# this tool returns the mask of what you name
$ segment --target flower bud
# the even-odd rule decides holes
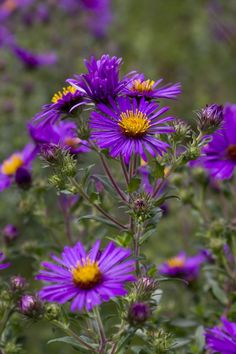
[[[11,276],[10,283],[12,291],[17,292],[21,292],[25,289],[26,285],[26,281],[25,278],[24,278],[20,276],[13,276],[12,278]]]
[[[201,131],[207,134],[211,134],[219,128],[220,128],[222,122],[224,118],[223,111],[223,107],[222,105],[212,104],[213,105],[208,105],[197,113],[198,119],[198,126],[200,130]]]
[[[42,312],[42,304],[39,299],[36,296],[32,295],[26,294],[22,296],[20,300],[19,307],[20,312],[25,315],[33,318],[38,317]]]
[[[172,124],[171,124],[175,130],[173,134],[171,135],[173,139],[173,140],[178,141],[186,140],[187,137],[188,139],[191,135],[191,127],[186,123],[183,120],[179,119],[175,119],[177,120],[173,120]]]
[[[150,316],[151,316],[151,312],[150,308],[148,304],[143,302],[136,302],[132,304],[131,305],[129,309],[128,316],[128,318],[129,322],[134,325],[140,325],[147,321]]]
[[[47,304],[45,307],[45,318],[50,321],[52,321],[58,319],[58,318],[60,314],[60,307],[58,305],[54,304]]]
[[[32,181],[31,173],[26,169],[22,167],[21,167],[17,169],[15,177],[15,181],[19,188],[27,190],[28,189],[31,187]]]
[[[4,239],[7,245],[11,243],[17,238],[19,234],[18,230],[15,226],[11,224],[7,224],[3,229],[2,232]]]

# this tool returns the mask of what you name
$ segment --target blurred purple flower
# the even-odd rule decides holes
[[[212,177],[218,179],[222,180],[229,179],[232,177],[234,170],[236,166],[236,137],[235,133],[236,127],[236,104],[232,105],[227,104],[225,108],[224,113],[224,119],[223,124],[221,129],[215,132],[212,136],[212,140],[207,146],[202,149],[202,156],[193,162],[193,166],[196,165],[201,165],[207,169]]]
[[[75,154],[89,151],[89,149],[87,141],[79,139],[77,132],[77,127],[75,123],[67,121],[62,121],[57,124],[43,124],[33,125],[31,122],[28,126],[29,132],[32,138],[41,151],[43,147],[44,153],[48,146],[49,150],[51,146],[59,146],[64,149],[68,150],[72,153]]]
[[[2,230],[2,232],[4,239],[6,243],[10,243],[16,239],[18,237],[19,233],[18,229],[13,225],[11,224],[7,224]]]
[[[57,56],[56,54],[51,52],[52,53],[35,54],[19,46],[15,45],[11,48],[14,55],[29,69],[36,69],[43,66],[49,66],[54,65],[57,61]]]
[[[2,254],[4,253],[0,251],[0,270],[2,270],[10,266],[10,263],[1,263],[6,260],[4,259],[6,258],[4,254]]]
[[[28,170],[30,169],[32,160],[35,158],[37,152],[35,147],[33,144],[29,144],[25,146],[25,148],[20,152],[16,152],[4,161],[3,162],[0,166],[0,192],[9,187],[12,183],[13,182],[17,172],[19,168],[24,168]]]
[[[159,273],[164,276],[181,278],[187,281],[192,281],[198,277],[200,270],[201,265],[205,262],[207,261],[207,259],[205,255],[201,252],[200,253],[192,257],[188,257],[185,252],[181,252],[176,256],[170,259],[163,263],[159,266]]]
[[[206,329],[205,333],[206,343],[206,348],[211,354],[215,353],[226,354],[235,354],[236,352],[236,323],[230,322],[225,318],[223,317],[221,318],[222,326],[217,326],[212,328]]]

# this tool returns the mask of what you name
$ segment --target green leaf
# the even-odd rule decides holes
[[[161,165],[158,161],[155,160],[151,162],[152,175],[157,179],[165,177],[164,176],[164,172],[165,166]]]
[[[199,326],[196,331],[195,334],[196,343],[200,351],[201,350],[202,352],[203,348],[204,350],[205,344],[204,327],[203,326]]]
[[[229,302],[228,301],[227,297],[223,290],[219,287],[218,283],[214,281],[212,281],[211,286],[212,292],[215,297],[221,304],[225,305]]]
[[[137,191],[138,187],[139,188],[141,181],[141,179],[136,177],[133,177],[129,183],[128,185],[128,189],[127,189],[129,193],[131,193]]]
[[[81,345],[77,340],[72,337],[66,336],[67,337],[62,337],[53,339],[47,342],[47,344],[51,344],[53,343],[60,342],[68,344],[72,346],[77,349],[80,349],[80,353],[86,353],[90,352],[91,354],[91,350],[88,349]]]
[[[139,245],[142,245],[144,242],[145,241],[150,237],[156,232],[156,228],[151,228],[151,229],[147,231],[147,232],[143,234],[142,238],[139,240]]]
[[[113,227],[121,229],[116,225],[116,224],[109,220],[98,216],[92,215],[84,215],[77,219],[77,221],[78,223],[82,221],[83,220],[94,220],[107,225]]]

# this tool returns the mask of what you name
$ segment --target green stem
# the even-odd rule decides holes
[[[117,220],[112,216],[109,214],[102,208],[98,205],[92,202],[89,197],[83,190],[76,180],[75,179],[71,179],[71,181],[77,189],[80,195],[86,200],[93,206],[102,214],[109,220],[120,228],[121,229],[126,230],[128,229]]]
[[[97,322],[99,332],[100,340],[100,346],[99,353],[103,354],[102,353],[104,352],[106,346],[106,342],[107,342],[104,328],[102,320],[100,314],[99,309],[100,308],[96,307],[94,309],[95,318]]]
[[[68,327],[60,322],[56,320],[52,321],[52,322],[55,326],[63,331],[68,335],[74,338],[75,339],[82,345],[86,348],[90,350],[93,353],[97,353],[97,352],[92,346],[85,342],[73,331]]]

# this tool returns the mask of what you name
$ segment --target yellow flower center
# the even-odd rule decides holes
[[[52,98],[52,103],[56,103],[63,98],[63,97],[69,93],[75,94],[74,93],[76,92],[76,88],[72,86],[67,86],[69,87],[65,87],[61,90],[63,91],[58,91],[57,94],[56,92]]]
[[[182,257],[181,257],[178,256],[174,257],[168,260],[167,263],[169,266],[170,267],[172,268],[177,267],[183,267],[185,263],[185,259]]]
[[[145,114],[137,110],[135,112],[131,110],[129,112],[128,110],[120,115],[121,119],[122,120],[119,120],[118,124],[121,128],[124,134],[130,137],[140,137],[144,135],[148,130],[150,126],[150,121]]]
[[[101,281],[102,275],[101,273],[97,262],[92,262],[89,258],[82,262],[82,264],[78,263],[76,267],[72,269],[73,282],[81,288],[85,289],[89,289],[93,287]]]
[[[132,81],[132,86],[131,90],[134,91],[142,93],[143,92],[148,92],[152,91],[153,87],[153,86],[155,83],[155,81],[151,80],[142,81],[139,79]]]
[[[82,142],[80,141],[82,140],[77,137],[66,137],[65,140],[65,144],[70,147],[73,148],[79,147],[77,146]]]
[[[3,162],[1,172],[6,175],[11,175],[15,174],[18,169],[19,168],[23,165],[23,161],[21,155],[19,154],[13,154],[13,155]]]

